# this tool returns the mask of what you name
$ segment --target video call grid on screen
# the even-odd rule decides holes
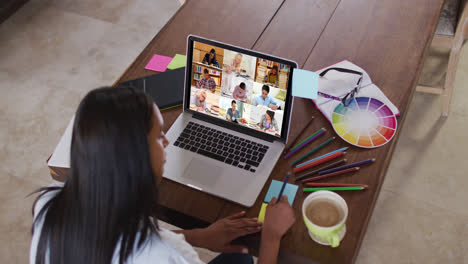
[[[284,113],[287,97],[290,72],[290,66],[285,64],[252,56],[196,41],[194,41],[192,52],[191,76],[187,76],[190,80],[190,109],[207,115],[216,117],[252,129],[276,136],[281,137]]]

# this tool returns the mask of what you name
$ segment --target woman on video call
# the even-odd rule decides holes
[[[171,231],[160,227],[158,223],[159,214],[157,208],[165,160],[165,148],[170,144],[163,131],[164,121],[160,112],[150,96],[142,91],[126,87],[115,88],[108,87],[93,90],[84,97],[77,109],[73,126],[70,157],[71,164],[69,177],[64,184],[42,188],[33,206],[34,223],[30,255],[30,263],[71,264],[80,263],[184,263],[202,263],[193,247],[202,247],[217,252],[225,252],[209,263],[254,263],[246,246],[230,244],[235,238],[262,231],[258,263],[276,263],[281,238],[295,221],[294,212],[284,195],[277,204],[275,197],[267,208],[263,228],[256,218],[248,218],[243,211],[219,220],[205,228]]]
[[[215,49],[211,49],[209,53],[206,53],[202,61],[203,64],[208,64],[206,65],[214,66],[218,68],[220,68],[220,66],[216,58],[216,53]]]
[[[278,126],[276,121],[274,118],[274,114],[276,113],[270,110],[268,110],[267,109],[266,114],[262,115],[261,120],[258,124],[259,127],[266,130],[270,132],[278,132]]]

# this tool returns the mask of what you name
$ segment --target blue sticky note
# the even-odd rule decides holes
[[[305,98],[312,99],[317,99],[317,95],[319,82],[319,77],[317,73],[310,71],[295,68],[293,71],[292,88],[292,96]]]
[[[276,180],[272,180],[272,181],[269,188],[264,200],[265,203],[269,203],[273,197],[277,197],[277,199],[280,191],[283,184],[284,183]],[[283,195],[285,195],[288,197],[288,201],[291,206],[292,206],[298,187],[299,186],[295,185],[287,183],[283,192]]]

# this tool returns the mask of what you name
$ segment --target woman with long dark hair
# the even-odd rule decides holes
[[[165,148],[169,143],[163,131],[163,119],[157,107],[149,96],[132,88],[108,88],[95,89],[88,93],[81,102],[75,116],[71,146],[71,163],[70,174],[63,186],[53,186],[42,188],[33,206],[34,223],[30,259],[30,263],[73,263],[201,263],[199,257],[191,246],[204,247],[218,252],[247,253],[245,246],[231,244],[232,240],[244,235],[260,231],[260,223],[254,218],[246,218],[244,212],[222,219],[203,229],[172,231],[159,228],[157,220],[158,186],[162,178],[165,159]],[[283,196],[283,201],[269,207],[263,229],[270,231],[261,239],[271,240],[261,246],[265,257],[260,257],[264,263],[276,258],[281,237],[294,222],[294,213]],[[221,254],[212,263],[219,263],[228,259],[237,263],[251,263],[252,258],[245,254]]]
[[[215,49],[211,49],[209,53],[206,53],[202,61],[203,64],[208,64],[206,65],[214,66],[218,68],[220,68],[220,66],[218,62],[216,57],[216,53]]]

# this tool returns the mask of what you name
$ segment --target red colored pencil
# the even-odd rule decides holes
[[[294,168],[294,173],[297,173],[308,169],[326,162],[334,159],[338,157],[342,156],[347,152],[338,152],[333,154],[322,158],[299,167]]]
[[[332,183],[311,183],[309,182],[304,184],[308,187],[360,187],[367,188],[368,186],[369,185],[359,184],[350,184]]]
[[[335,172],[320,176],[315,177],[302,181],[302,183],[305,183],[314,181],[318,180],[335,176],[350,172],[358,171],[361,168],[357,167],[352,167],[354,168],[351,168]]]

